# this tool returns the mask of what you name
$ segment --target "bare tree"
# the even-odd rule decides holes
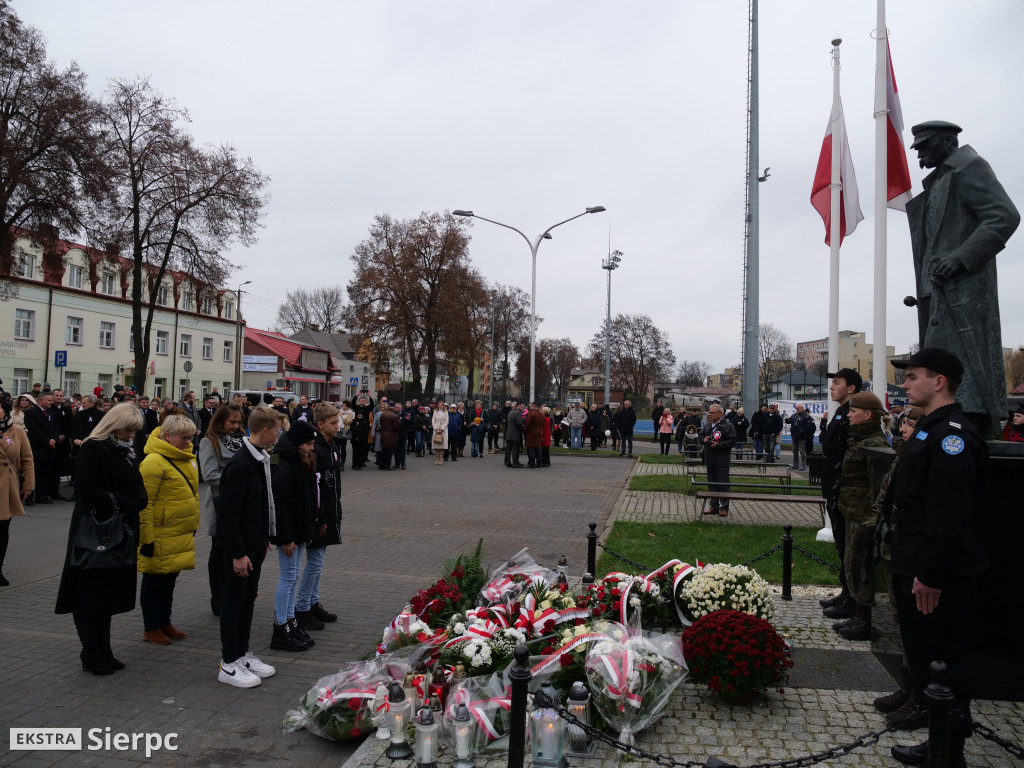
[[[1005,355],[1005,369],[1010,391],[1011,390],[1024,383],[1024,346],[1019,346],[1016,350],[1008,351]]]
[[[228,144],[199,148],[182,126],[190,120],[187,112],[167,99],[144,78],[111,81],[103,107],[103,117],[110,140],[106,151],[113,170],[113,189],[104,211],[103,241],[128,254],[131,263],[131,289],[136,387],[144,389],[151,350],[151,330],[156,304],[143,291],[155,291],[170,268],[183,270],[202,283],[219,285],[233,266],[221,253],[230,243],[254,244],[267,199],[265,189],[270,179],[258,170],[249,158],[240,158],[234,148]]]
[[[518,357],[518,351],[529,343],[530,297],[523,289],[511,285],[496,284],[489,289],[490,304],[494,317],[495,353],[498,363],[495,370],[500,371],[503,381],[503,391],[507,393],[509,379],[512,373],[513,358]],[[527,375],[529,362],[527,357]]]
[[[314,325],[324,332],[333,333],[343,327],[343,319],[346,315],[345,290],[342,286],[320,286],[312,288],[300,288],[287,292],[277,311],[276,320],[277,327],[281,330],[292,333],[296,333],[303,329]]]
[[[711,372],[711,365],[704,361],[698,361],[684,360],[679,363],[676,375],[676,383],[686,386],[704,386],[707,379]]]
[[[90,209],[107,191],[109,171],[103,159],[103,135],[98,104],[86,91],[86,75],[73,63],[62,72],[46,59],[45,40],[39,31],[22,23],[6,1],[0,0],[0,269],[8,275],[13,265],[12,247],[18,228],[45,229],[44,224],[79,233],[89,225]]]
[[[552,383],[552,374],[549,364],[549,359],[544,353],[543,342],[538,342],[536,351],[535,368],[535,396],[538,402],[542,404],[546,399]],[[521,401],[530,397],[530,364],[529,345],[527,339],[527,343],[518,345],[516,349],[516,358],[514,383],[518,391]]]
[[[795,364],[794,344],[790,337],[771,323],[762,323],[760,327],[759,346],[759,396],[764,396],[769,390],[770,382],[793,369]]]
[[[641,314],[635,315],[618,314],[612,318],[610,338],[611,358],[611,376],[630,392],[635,400],[645,400],[651,381],[670,378],[676,362],[667,334],[657,327],[649,316]],[[603,326],[588,344],[588,354],[591,359],[603,359],[605,344],[605,330]]]
[[[487,299],[483,280],[470,261],[468,223],[446,212],[425,212],[413,220],[396,220],[385,214],[376,215],[369,231],[369,237],[356,246],[352,259],[356,273],[348,285],[350,328],[355,335],[357,344],[375,334],[394,334],[411,369],[414,390],[433,395],[441,355],[446,337],[459,332],[458,323],[466,321],[468,307],[486,305]],[[424,361],[427,367],[426,381],[422,377],[420,367]]]
[[[558,339],[541,339],[539,355],[545,359],[550,372],[551,382],[555,389],[557,402],[562,402],[567,386],[571,379],[571,371],[580,365],[581,357],[579,349],[568,337]]]

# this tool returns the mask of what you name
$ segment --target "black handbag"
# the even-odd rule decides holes
[[[135,539],[132,529],[119,511],[114,496],[110,495],[114,513],[104,521],[97,520],[95,507],[80,519],[75,535],[70,556],[70,569],[75,570],[90,570],[134,567],[137,562],[137,555]]]

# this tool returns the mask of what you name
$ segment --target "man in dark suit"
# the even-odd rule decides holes
[[[25,424],[33,454],[37,483],[34,502],[47,504],[52,502],[51,496],[57,491],[53,486],[52,475],[57,443],[60,436],[59,425],[51,410],[52,398],[51,393],[41,393],[35,404],[24,412]]]
[[[210,422],[219,404],[219,399],[216,395],[208,394],[204,402],[204,406],[198,413],[200,421],[199,430],[199,439],[204,437]]]
[[[699,433],[699,441],[704,448],[709,490],[714,492],[729,493],[729,474],[732,452],[736,442],[735,427],[724,416],[724,410],[720,404],[714,403],[709,408],[707,421]],[[729,499],[713,499],[704,514],[716,514],[727,517],[729,510]]]
[[[72,439],[74,423],[74,412],[69,402],[65,401],[63,389],[52,390],[52,401],[51,410],[58,425],[59,431],[58,441],[55,452],[55,460],[52,468],[53,474],[53,498],[64,499],[59,492],[60,478],[65,475],[69,476],[73,475],[72,452]],[[37,487],[39,482],[37,478]]]

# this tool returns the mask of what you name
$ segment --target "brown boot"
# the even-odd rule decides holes
[[[169,624],[159,630],[167,637],[172,640],[180,640],[186,638],[186,634],[178,630],[173,625]]]
[[[144,638],[151,643],[159,645],[166,645],[171,643],[171,639],[166,636],[162,630],[158,629],[153,631],[144,631]]]

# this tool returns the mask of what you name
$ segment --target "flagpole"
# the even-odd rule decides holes
[[[838,309],[841,230],[841,182],[840,161],[844,138],[844,122],[841,118],[840,99],[840,58],[839,47],[842,41],[840,37],[832,40],[833,50],[833,94],[831,148],[830,221],[829,319],[828,372],[838,371],[839,323]],[[834,412],[835,406],[831,401],[829,407],[830,416]]]
[[[887,138],[888,112],[886,87],[888,74],[887,31],[885,20],[885,0],[877,0],[875,91],[874,108],[875,130],[875,164],[874,209],[875,217],[874,240],[874,288],[872,372],[871,379],[873,392],[886,404],[887,380],[886,335],[887,259],[887,197],[888,177]]]

